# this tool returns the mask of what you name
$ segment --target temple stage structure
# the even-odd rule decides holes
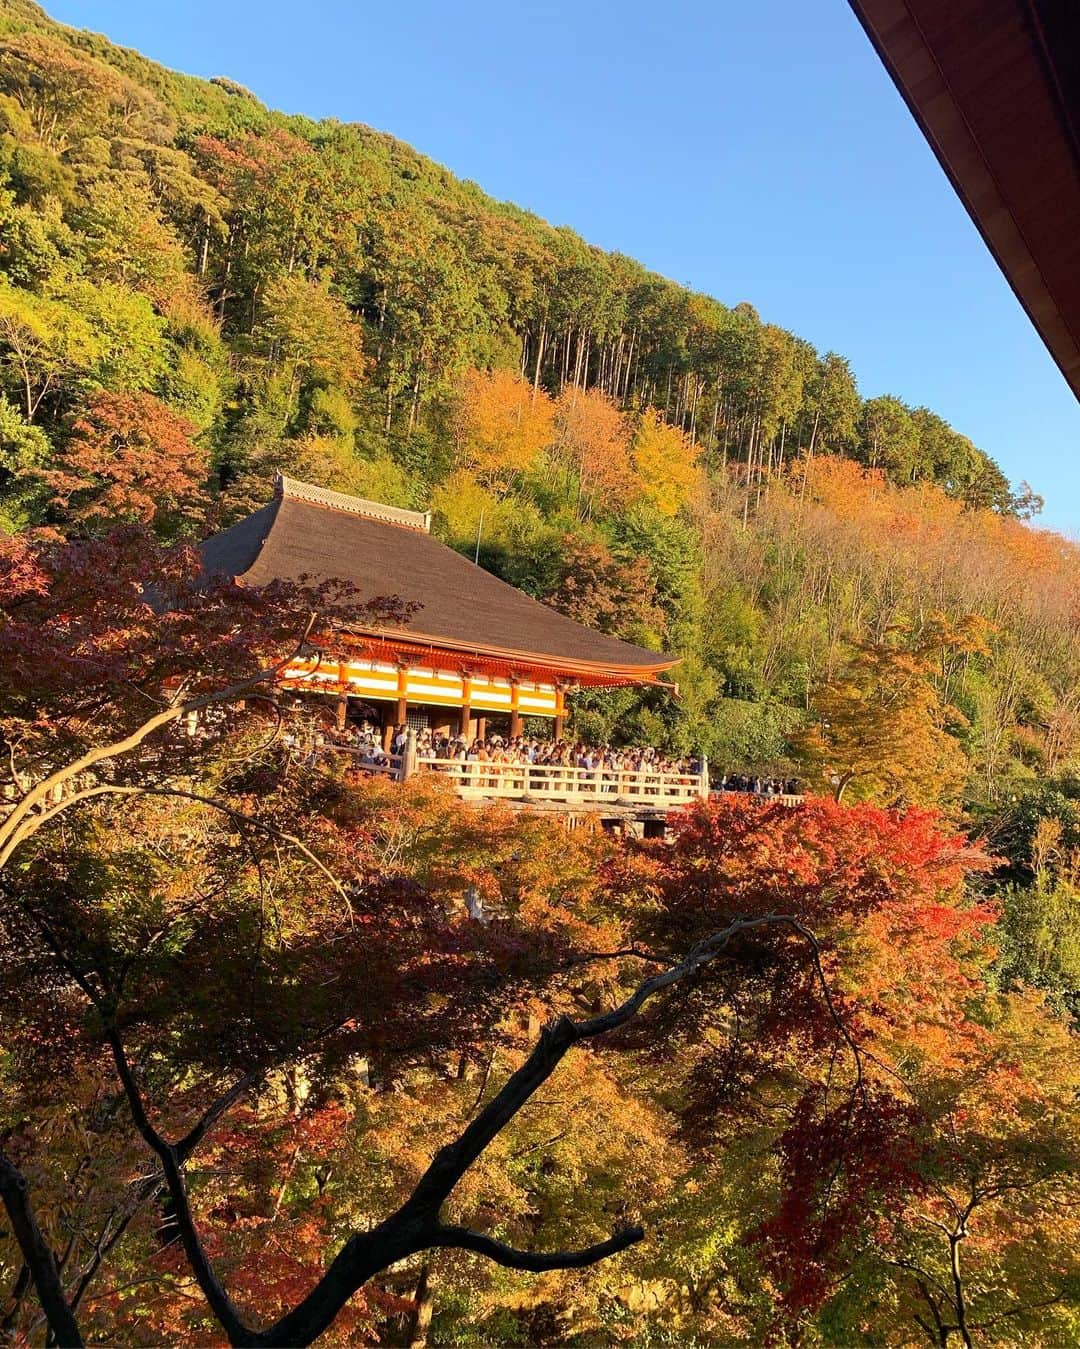
[[[334,719],[341,730],[351,721],[369,720],[381,727],[386,748],[397,725],[466,737],[523,734],[525,717],[550,721],[546,734],[558,740],[564,735],[568,693],[581,687],[672,686],[661,677],[678,663],[675,657],[634,645],[584,626],[517,590],[430,535],[431,514],[401,509],[279,477],[272,501],[202,545],[205,571],[256,587],[276,580],[343,581],[355,587],[358,602],[391,597],[419,606],[400,625],[339,628],[313,635],[309,649],[282,672],[282,686],[333,702]],[[485,795],[528,795],[528,781],[518,793],[505,783]],[[685,801],[703,794],[697,782],[673,795]],[[474,784],[463,784],[462,794],[481,794]]]

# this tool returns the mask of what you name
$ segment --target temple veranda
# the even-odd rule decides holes
[[[640,832],[660,832],[669,809],[708,795],[708,769],[703,759],[695,774],[420,758],[414,743],[418,731],[467,739],[522,735],[526,718],[548,721],[552,740],[563,738],[569,695],[579,688],[628,686],[676,688],[660,678],[678,663],[677,658],[627,643],[579,624],[495,577],[430,535],[430,514],[400,509],[280,477],[272,501],[202,545],[205,571],[248,585],[263,585],[277,579],[315,583],[335,579],[351,583],[361,599],[396,597],[421,606],[400,625],[321,632],[281,676],[281,689],[322,704],[340,731],[364,720],[379,727],[386,751],[397,726],[411,731],[404,754],[391,756],[381,770],[401,780],[419,772],[440,773],[463,798],[504,800],[530,809],[559,811],[571,823],[589,813]]]

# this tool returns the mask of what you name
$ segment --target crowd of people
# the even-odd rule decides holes
[[[347,725],[344,731],[335,736],[339,741],[343,741],[356,755],[360,766],[387,770],[393,766],[390,755],[383,747],[381,728],[366,720],[359,723]],[[391,753],[396,756],[404,753],[405,735],[405,727],[400,727],[391,744]]]
[[[698,783],[703,766],[696,756],[673,757],[651,746],[597,746],[571,739],[546,740],[531,736],[506,737],[497,735],[470,738],[423,728],[415,731],[415,752],[419,763],[440,766],[452,763],[576,769],[594,775],[600,790],[617,791],[623,774],[645,774],[645,781],[663,776],[689,786]],[[395,728],[385,750],[382,730],[377,724],[363,719],[329,735],[330,741],[348,749],[355,756],[358,767],[379,771],[393,770],[407,750],[410,728],[403,724]],[[802,785],[794,778],[741,774],[724,774],[719,780],[712,778],[712,790],[767,796],[799,795]],[[466,780],[493,785],[501,778],[518,774],[469,770]],[[317,738],[325,743],[323,733]]]
[[[498,764],[577,768],[588,771],[604,770],[627,773],[671,774],[689,776],[700,775],[700,762],[693,758],[672,758],[651,747],[598,747],[571,740],[544,740],[533,737],[504,737],[497,735],[469,740],[461,736],[437,735],[428,729],[417,732],[417,755],[420,760],[447,760]],[[402,734],[399,729],[391,746],[397,743]]]

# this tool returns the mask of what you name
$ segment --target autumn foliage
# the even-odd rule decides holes
[[[120,394],[102,390],[92,396],[73,423],[59,466],[43,475],[53,494],[51,503],[77,526],[129,521],[175,528],[182,520],[198,518],[205,504],[202,490],[207,471],[207,455],[193,443],[197,427],[148,393]]]
[[[183,78],[17,2],[0,15],[0,1314],[2,1343],[341,1343],[936,1345],[1080,1343],[1076,1014],[1080,877],[1080,548],[1028,522],[1039,500],[931,410],[860,393],[849,365],[740,306],[692,293],[480,192],[377,130],[272,113],[233,81]],[[796,809],[727,793],[680,814],[665,842],[623,840],[457,799],[439,781],[377,782],[303,749],[316,715],[283,707],[274,674],[320,625],[401,621],[423,595],[371,597],[338,585],[247,588],[208,582],[189,543],[266,502],[277,472],[432,514],[439,535],[522,589],[593,627],[679,655],[678,689],[574,694],[575,733],[708,755],[713,771],[798,777],[811,792]]]
[[[543,390],[536,390],[507,371],[482,372],[473,369],[464,376],[455,413],[454,433],[459,461],[484,482],[506,482],[534,466],[540,453],[553,438],[555,413],[552,399]]]

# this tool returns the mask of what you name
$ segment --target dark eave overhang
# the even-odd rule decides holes
[[[991,252],[1075,394],[1080,398],[1080,4],[1075,0],[850,0],[850,4]]]

